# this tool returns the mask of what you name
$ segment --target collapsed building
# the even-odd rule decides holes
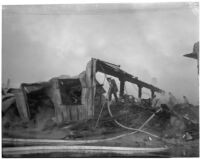
[[[151,98],[156,93],[160,93],[164,92],[163,90],[140,80],[136,77],[122,70],[119,65],[112,64],[101,60],[92,58],[88,63],[85,70],[78,75],[73,77],[65,76],[54,77],[48,81],[33,83],[22,83],[19,89],[9,88],[2,90],[2,127],[3,145],[15,144],[30,145],[29,139],[38,139],[48,145],[55,144],[55,141],[45,140],[48,139],[61,139],[72,144],[77,144],[76,142],[86,143],[99,142],[111,142],[108,144],[116,144],[118,139],[126,134],[119,135],[115,137],[97,140],[100,137],[106,137],[106,134],[124,133],[124,130],[133,131],[130,133],[142,132],[146,135],[138,135],[139,142],[134,139],[119,139],[120,144],[124,145],[128,144],[137,146],[141,144],[152,146],[159,144],[163,146],[165,142],[156,139],[169,139],[178,138],[178,140],[194,140],[199,138],[199,108],[188,103],[174,105],[172,110],[167,109],[158,113],[158,111],[153,109],[149,103],[139,102],[135,102],[131,100],[124,100],[127,95],[125,89],[125,82],[129,82],[138,86],[138,98],[142,99],[142,89],[147,87],[151,92]],[[119,92],[120,100],[116,102],[105,102],[104,90],[103,85],[97,81],[96,76],[98,72],[115,77],[120,80],[120,88]],[[74,141],[69,139],[87,138],[94,139],[95,136],[95,140],[84,140]],[[38,140],[30,140],[36,144],[39,144]],[[105,104],[107,103],[107,109],[103,109]],[[100,116],[102,120],[99,122]],[[140,139],[144,137],[144,141]]]
[[[120,69],[120,65],[115,65],[101,60],[92,58],[88,63],[85,70],[76,77],[62,76],[53,78],[46,82],[34,83],[22,83],[19,90],[13,94],[15,94],[18,111],[21,117],[24,121],[28,121],[33,118],[36,112],[37,108],[37,102],[41,99],[45,100],[54,108],[55,112],[55,117],[56,123],[60,124],[64,122],[83,120],[91,119],[92,118],[99,113],[99,108],[102,98],[102,94],[106,92],[103,87],[96,79],[96,73],[99,72],[113,76],[118,78],[120,82],[120,97],[123,97],[124,93],[124,86],[126,81],[130,82],[138,86],[138,98],[141,98],[142,94],[142,88],[150,89],[152,97],[156,91],[160,93],[164,91],[150,84],[146,83],[142,81],[130,74]],[[34,105],[34,101],[36,102]]]
[[[154,96],[155,92],[160,93],[164,92],[163,90],[140,80],[132,75],[122,70],[119,65],[112,64],[101,60],[92,58],[88,63],[85,71],[82,72],[77,76],[72,77],[66,76],[55,77],[46,82],[30,83],[23,83],[20,85],[20,89],[9,89],[3,92],[2,110],[3,112],[3,126],[6,127],[7,121],[11,125],[15,125],[14,128],[19,130],[19,122],[32,124],[32,127],[43,127],[50,122],[50,124],[55,123],[57,126],[79,121],[88,121],[93,118],[97,125],[103,109],[103,105],[105,105],[105,96],[103,95],[106,91],[104,90],[103,85],[98,82],[96,78],[96,73],[98,72],[118,78],[120,82],[120,88],[119,93],[120,99],[125,99],[126,96],[125,91],[125,82],[129,82],[138,86],[138,98],[142,98],[142,88],[148,88],[151,92],[151,96]],[[114,117],[108,109],[109,114],[104,119],[112,119],[120,126],[115,120],[118,117],[123,117],[127,120],[122,119],[122,121],[126,125],[127,123],[139,125],[134,121],[141,121],[137,123],[144,122],[156,110],[152,110],[150,102],[145,104],[145,100],[138,105],[133,102],[126,101],[125,103],[117,103],[119,106],[111,108],[114,113]],[[155,119],[159,121],[167,124],[171,122],[171,125],[176,125],[175,127],[180,127],[181,131],[184,130],[188,122],[192,130],[195,126],[195,132],[198,125],[198,112],[196,113],[196,107],[189,104],[185,105],[174,105],[172,112],[167,111],[159,113],[160,118]],[[139,118],[135,118],[137,110],[141,110],[137,113],[147,112],[143,119]],[[182,123],[183,126],[174,124],[177,120]],[[9,113],[11,106],[14,112]],[[18,117],[17,119],[13,118],[16,113]],[[176,120],[172,120],[174,115]],[[123,114],[129,112],[129,115]],[[186,109],[188,111],[182,111]]]

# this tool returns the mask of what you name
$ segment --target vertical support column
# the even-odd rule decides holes
[[[151,91],[151,97],[152,99],[155,93],[152,89]]]
[[[121,98],[124,94],[124,90],[125,82],[123,79],[119,79],[120,81],[120,96]]]
[[[142,86],[138,85],[138,98],[141,98],[142,96]]]

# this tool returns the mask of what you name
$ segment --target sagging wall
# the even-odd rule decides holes
[[[94,111],[95,105],[94,107],[96,88],[96,80],[95,76],[96,72],[96,61],[97,60],[93,59],[87,63],[86,70],[79,74],[78,77],[73,78],[67,77],[59,77],[53,78],[47,82],[48,86],[46,86],[44,91],[47,96],[49,97],[53,104],[55,109],[55,119],[58,124],[65,122],[81,120],[86,120],[94,117]],[[81,84],[82,89],[81,92],[81,104],[75,105],[67,105],[63,104],[61,93],[61,87],[62,87],[59,82],[59,81],[63,79],[79,79]],[[36,85],[36,84],[23,84],[21,85],[21,89],[25,97],[27,97],[27,93],[31,93],[29,92],[35,89],[39,89],[39,87],[43,87],[43,83],[39,83]],[[29,108],[27,99],[25,98],[23,103],[26,103],[27,107],[27,109]],[[30,115],[25,112],[23,115],[28,116],[30,120]],[[30,89],[30,91],[27,92],[27,91],[26,87]],[[34,89],[32,85],[35,85]]]
[[[56,123],[61,123],[70,121],[85,120],[92,118],[94,115],[94,104],[96,88],[96,81],[95,77],[96,71],[96,60],[93,60],[89,61],[86,67],[86,71],[82,72],[78,77],[81,83],[82,90],[81,97],[81,105],[63,105],[62,101],[61,96],[59,81],[57,78],[50,80],[52,86],[51,89],[49,89],[48,93],[54,105],[55,109]]]

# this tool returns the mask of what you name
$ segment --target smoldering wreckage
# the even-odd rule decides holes
[[[2,94],[2,141],[3,147],[2,151],[4,157],[34,157],[34,155],[41,157],[49,157],[48,154],[52,157],[58,157],[62,151],[62,157],[114,156],[190,156],[198,156],[199,130],[199,108],[188,103],[177,103],[172,94],[168,103],[159,103],[155,94],[163,94],[164,91],[150,84],[144,82],[124,71],[117,65],[97,59],[92,58],[88,63],[85,70],[76,77],[62,76],[53,78],[46,82],[32,83],[22,83],[19,89],[9,88],[3,88]],[[119,98],[117,102],[114,100],[109,101],[106,97],[106,91],[103,87],[104,83],[100,85],[95,76],[97,72],[102,72],[105,76],[104,82],[106,82],[107,75],[116,77],[120,80],[119,94]],[[138,96],[136,97],[125,93],[125,82],[130,82],[138,87]],[[151,97],[148,99],[142,99],[142,89],[145,88],[151,90]],[[156,98],[159,106],[153,107]],[[178,145],[181,150],[174,150]],[[189,146],[190,151],[186,151]]]

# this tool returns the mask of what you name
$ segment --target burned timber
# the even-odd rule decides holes
[[[2,107],[3,115],[2,119],[3,147],[3,157],[29,157],[37,154],[37,157],[50,157],[47,155],[54,153],[56,154],[61,152],[66,155],[60,157],[80,157],[84,157],[105,156],[151,156],[155,157],[169,156],[173,147],[179,145],[182,154],[190,153],[187,149],[182,152],[183,146],[189,143],[198,144],[199,128],[199,120],[198,107],[187,103],[177,103],[171,93],[168,105],[161,103],[160,108],[152,107],[156,94],[164,94],[165,91],[145,82],[130,74],[124,71],[117,65],[97,59],[92,58],[88,63],[85,70],[75,77],[63,76],[53,78],[48,81],[35,83],[22,83],[19,89],[7,88],[3,89]],[[106,79],[108,75],[114,77],[120,81],[119,93],[119,97],[118,101],[108,100],[105,96],[106,91],[103,86],[97,81],[96,76],[97,71],[103,73]],[[125,82],[129,82],[137,86],[138,90],[138,97],[125,93]],[[150,89],[151,95],[148,99],[142,99],[142,88]],[[198,154],[198,149],[193,153],[188,156],[195,156]]]

